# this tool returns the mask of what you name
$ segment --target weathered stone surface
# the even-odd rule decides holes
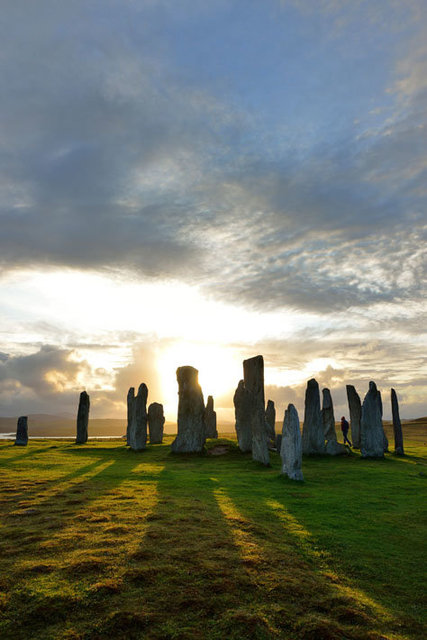
[[[202,452],[205,442],[205,430],[204,415],[205,409],[203,395],[201,388],[198,382],[198,370],[190,366],[185,366],[177,368],[177,379],[179,388],[178,419],[178,433],[176,438],[172,444],[172,451],[175,453],[181,453]]]
[[[298,414],[293,404],[289,404],[285,412],[283,424],[280,454],[282,459],[282,473],[288,476],[291,480],[304,481],[302,470],[302,443],[299,420]]]
[[[205,430],[206,438],[218,438],[217,425],[217,418],[216,413],[214,410],[214,399],[210,394],[207,399],[207,402],[204,415],[205,426]]]
[[[148,424],[150,444],[158,444],[162,443],[163,437],[165,419],[164,414],[163,405],[159,403],[155,402],[149,405],[148,410]]]
[[[262,355],[259,355],[248,359],[243,362],[245,388],[249,391],[251,398],[251,415],[252,437],[252,459],[265,465],[269,465],[268,439],[265,424],[265,409],[264,386],[264,363]]]
[[[134,387],[130,387],[127,396],[127,419],[126,440],[126,444],[130,446],[130,431],[134,406],[135,391]]]
[[[245,387],[244,380],[240,380],[234,395],[233,399],[235,410],[235,426],[239,447],[242,452],[248,452],[252,451],[252,437],[251,414],[251,396],[249,392]]]
[[[24,446],[28,444],[28,416],[22,416],[18,418],[17,425],[17,430],[16,434],[15,445]]]
[[[349,448],[345,445],[340,443],[336,440],[329,440],[326,444],[326,454],[334,456],[341,455],[347,455],[350,453]]]
[[[360,398],[354,386],[352,385],[346,385],[347,396],[349,408],[351,433],[351,441],[354,448],[360,449],[361,402]]]
[[[89,396],[86,391],[82,391],[80,395],[77,418],[77,427],[76,444],[83,444],[87,442],[88,436],[88,424],[90,405],[90,400]]]
[[[389,443],[383,425],[383,448],[384,452],[388,452],[389,450]],[[381,415],[381,419],[382,421],[383,413],[383,406],[381,392],[379,391],[378,390]]]
[[[325,442],[322,415],[320,407],[320,400],[319,385],[314,378],[308,381],[305,397],[305,408],[303,428],[302,439],[302,446],[303,454],[308,455],[325,454]]]
[[[282,438],[282,434],[281,433],[276,435],[275,446],[276,444],[276,451],[280,454]]]
[[[326,441],[337,441],[337,437],[335,427],[335,421],[333,403],[330,391],[329,389],[326,388],[322,390],[323,399],[322,400],[322,419],[324,431],[324,437]]]
[[[268,399],[265,414],[265,418],[267,434],[268,438],[274,443],[275,443],[276,434],[275,430],[276,412],[274,401]]]
[[[394,389],[392,387],[391,392],[391,397],[392,413],[393,425],[395,448],[395,455],[404,455],[403,438],[402,428],[401,425],[397,395]]]
[[[381,416],[382,415],[381,404],[381,399],[375,383],[371,381],[369,384],[369,389],[363,401],[361,419],[361,454],[363,458],[372,457],[384,457],[384,433]]]
[[[146,449],[147,433],[147,406],[148,389],[144,382],[139,387],[133,402],[132,418],[130,428],[130,448],[135,451],[140,451]]]

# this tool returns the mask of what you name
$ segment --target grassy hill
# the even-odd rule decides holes
[[[0,442],[0,638],[19,640],[96,640],[119,638],[202,640],[244,639],[367,640],[420,640],[426,637],[424,597],[424,540],[426,517],[427,448],[407,439],[404,459],[388,455],[384,461],[362,460],[358,454],[343,458],[311,458],[303,460],[304,484],[294,483],[280,475],[280,457],[272,452],[272,468],[264,468],[252,462],[250,455],[239,453],[234,439],[222,438],[226,455],[171,455],[168,436],[164,445],[155,445],[138,454],[127,449],[121,440],[77,445],[62,441],[31,441],[27,448],[14,447],[10,442]],[[209,440],[209,449],[218,443]]]

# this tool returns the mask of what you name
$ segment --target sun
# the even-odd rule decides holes
[[[157,364],[161,380],[166,416],[170,419],[176,419],[178,396],[178,387],[176,377],[176,370],[179,366],[190,365],[199,370],[199,381],[206,401],[208,395],[212,395],[216,399],[234,390],[242,376],[242,368],[241,359],[231,348],[227,348],[221,345],[186,341],[180,341],[165,349],[159,356]]]

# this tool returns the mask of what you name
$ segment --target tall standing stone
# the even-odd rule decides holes
[[[354,448],[360,449],[360,440],[361,418],[361,403],[360,398],[354,386],[352,385],[346,385],[347,396],[349,408],[351,431],[351,441]]]
[[[361,454],[363,458],[372,457],[384,457],[384,434],[382,422],[381,398],[375,383],[371,381],[369,384],[369,389],[363,401],[361,419]]]
[[[314,378],[308,381],[305,396],[305,408],[303,428],[302,439],[302,449],[304,455],[325,454],[325,442],[322,415],[320,407],[320,400],[319,385]]]
[[[177,369],[177,378],[179,390],[178,413],[177,428],[178,426],[178,433],[176,438],[172,444],[172,452],[177,453],[198,453],[202,451],[205,443],[205,432],[204,413],[205,409],[203,395],[201,388],[198,381],[198,370],[190,366],[182,366]]]
[[[337,437],[335,427],[335,421],[333,403],[330,390],[326,388],[322,390],[322,419],[324,431],[324,436],[326,441],[337,441]]]
[[[147,406],[148,389],[144,382],[139,386],[137,394],[134,399],[133,404],[132,418],[130,428],[130,446],[133,451],[140,451],[146,449],[147,433]]]
[[[282,473],[287,475],[291,480],[304,481],[302,470],[302,441],[298,414],[296,409],[293,404],[289,404],[285,412],[283,424],[280,454],[282,461]]]
[[[217,416],[214,410],[214,399],[210,394],[208,397],[204,415],[205,427],[206,438],[218,438],[217,425]]]
[[[164,426],[165,420],[163,408],[162,404],[156,402],[149,404],[148,411],[148,424],[150,444],[161,444],[163,439]]]
[[[24,446],[28,444],[28,416],[22,416],[18,418],[17,425],[16,437],[15,441],[15,445]]]
[[[252,438],[252,459],[265,465],[269,465],[268,439],[265,424],[265,409],[264,386],[264,363],[262,355],[259,355],[248,359],[243,362],[245,388],[249,391],[251,398],[251,416]]]
[[[329,389],[326,388],[322,390],[322,419],[324,431],[324,436],[326,440],[325,453],[329,455],[346,455],[348,452],[345,446],[337,441],[337,436],[335,428],[335,418],[332,397]]]
[[[388,439],[385,432],[384,427],[382,420],[383,414],[383,406],[381,393],[382,392],[378,391],[379,397],[380,410],[381,414],[381,419],[383,430],[383,449],[384,453],[389,451],[389,446]]]
[[[135,391],[134,387],[130,387],[127,396],[127,419],[126,440],[126,444],[130,446],[130,432],[132,419],[134,408]]]
[[[269,438],[274,445],[276,438],[275,426],[276,416],[276,411],[274,401],[268,399],[265,414],[265,420],[266,424],[267,434]]]
[[[235,426],[239,447],[242,452],[252,452],[252,437],[251,414],[251,396],[249,391],[245,388],[245,384],[243,380],[240,380],[234,395],[233,399],[235,410]]]
[[[394,389],[392,387],[391,392],[391,397],[392,413],[393,425],[395,448],[395,455],[404,455],[403,436],[400,418],[399,413],[399,407],[398,402],[397,395]]]
[[[88,438],[88,424],[90,405],[90,400],[89,396],[86,391],[82,391],[80,395],[77,418],[77,427],[76,444],[83,444],[87,442]]]

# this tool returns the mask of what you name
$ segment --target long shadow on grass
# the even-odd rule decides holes
[[[404,612],[392,615],[380,601],[377,593],[361,590],[353,576],[348,576],[348,567],[338,561],[333,547],[322,547],[310,530],[310,520],[319,515],[319,509],[329,506],[319,500],[316,506],[316,488],[310,488],[310,484],[300,485],[272,473],[266,480],[252,483],[252,496],[245,495],[239,480],[222,484],[218,491],[218,498],[236,534],[241,536],[244,531],[260,536],[265,549],[265,558],[274,558],[274,565],[282,569],[282,583],[272,589],[283,597],[291,597],[296,594],[302,606],[299,616],[302,625],[306,625],[305,631],[312,629],[316,637],[323,637],[328,627],[332,637],[358,638],[371,637],[368,633],[377,628],[376,618],[382,618],[382,624],[399,634],[404,628],[410,637],[422,637],[422,627],[414,620],[408,619],[403,626]],[[338,520],[325,510],[325,518],[330,518],[332,530]],[[298,557],[304,559],[305,565],[301,573],[298,567]],[[353,519],[345,524],[353,530],[357,522]],[[360,550],[363,554],[363,531],[360,531]],[[381,521],[377,525],[378,540],[381,540]],[[267,567],[267,575],[274,575],[274,567]],[[375,561],[381,563],[381,557],[377,555]],[[314,464],[318,465],[323,462],[317,459]],[[331,510],[338,508],[331,503]],[[270,537],[274,530],[277,537]],[[343,466],[348,460],[340,460]],[[384,555],[382,562],[389,561]]]
[[[73,617],[78,609],[80,595],[57,593],[49,587],[49,596],[25,586],[28,579],[37,579],[37,574],[64,571],[64,578],[77,586],[82,575],[95,574],[105,566],[105,560],[100,553],[94,555],[90,553],[91,541],[99,524],[109,519],[109,514],[99,509],[98,500],[116,490],[119,485],[130,478],[135,467],[141,464],[143,455],[134,455],[123,449],[87,448],[71,449],[72,455],[84,460],[88,456],[97,459],[67,475],[70,480],[76,478],[78,473],[96,469],[101,464],[103,468],[85,479],[74,483],[38,502],[32,502],[32,508],[6,517],[1,541],[4,546],[2,572],[7,578],[2,585],[10,594],[9,606],[6,612],[7,620],[0,631],[6,633],[4,637],[27,638],[29,629],[36,632],[46,627],[46,637],[50,637],[47,630],[50,625],[56,625]],[[65,553],[71,560],[61,569],[57,562]],[[22,573],[21,564],[30,565],[31,574]],[[76,525],[76,515],[79,519]]]
[[[115,633],[129,634],[136,638],[230,638],[270,638],[277,637],[270,628],[268,619],[259,613],[257,601],[260,595],[259,586],[247,569],[240,548],[236,543],[215,497],[215,489],[218,483],[212,461],[202,457],[167,455],[164,460],[164,467],[158,476],[157,489],[157,503],[147,518],[149,525],[137,548],[127,557],[121,591],[108,599],[104,622],[89,632],[88,638],[106,638]]]

